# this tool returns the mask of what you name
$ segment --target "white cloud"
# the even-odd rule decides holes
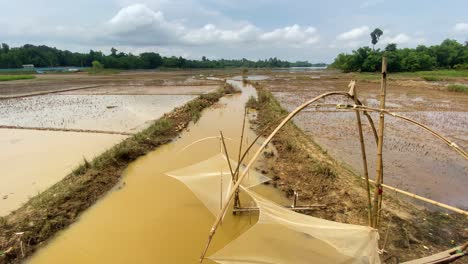
[[[271,31],[265,31],[247,22],[240,22],[230,27],[223,27],[213,24],[207,24],[201,27],[189,27],[178,21],[171,21],[167,20],[161,11],[155,11],[142,4],[135,4],[123,8],[103,26],[105,28],[95,35],[102,41],[111,40],[116,42],[121,45],[136,45],[145,46],[168,45],[211,45],[249,43],[254,43],[264,45],[285,45],[295,47],[301,47],[314,44],[318,42],[319,36],[316,29],[312,27],[303,27],[296,24],[292,26],[274,29]]]
[[[339,34],[336,38],[339,40],[355,40],[360,38],[369,33],[369,27],[367,26],[360,26],[362,27],[355,28],[349,31]]]
[[[212,24],[208,24],[203,27],[199,29],[190,30],[183,35],[181,39],[184,43],[199,45],[217,43],[243,43],[250,42],[254,41],[259,31],[259,29],[254,26],[249,24],[236,29],[222,29]]]
[[[141,45],[168,44],[176,42],[177,38],[185,32],[184,26],[176,22],[170,22],[166,20],[162,12],[158,11],[156,12],[150,9],[146,6],[142,4],[135,4],[123,8],[104,25],[104,38],[108,37],[114,40],[118,40],[122,43]]]
[[[385,35],[380,39],[380,43],[385,45],[390,43],[394,43],[400,45],[414,45],[423,44],[427,41],[426,40],[422,34],[416,34],[412,36],[404,33],[398,33],[400,34],[392,35]]]
[[[315,27],[308,27],[304,28],[296,24],[294,25],[276,29],[272,31],[263,33],[259,35],[259,39],[267,43],[286,44],[291,45],[297,47],[314,44],[319,41],[319,36]]]
[[[468,33],[468,23],[457,23],[454,27],[454,31],[457,33]]]
[[[401,44],[405,44],[409,42],[410,41],[410,37],[407,35],[403,33],[398,34],[393,36],[382,36],[380,42],[386,44],[390,43]]]
[[[371,7],[384,3],[384,0],[369,0],[362,2],[360,6],[360,8],[367,8]]]

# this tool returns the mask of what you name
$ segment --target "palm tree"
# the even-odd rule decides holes
[[[373,32],[370,33],[371,38],[371,42],[373,45],[373,51],[375,51],[374,46],[378,43],[380,36],[384,35],[383,34],[383,31],[379,28],[375,28]]]

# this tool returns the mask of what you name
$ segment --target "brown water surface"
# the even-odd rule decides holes
[[[0,144],[1,148],[0,155],[0,216],[5,215],[17,208],[31,197],[44,190],[64,177],[83,161],[83,157],[89,160],[124,139],[126,136],[83,133],[39,131],[8,129],[0,129]]]

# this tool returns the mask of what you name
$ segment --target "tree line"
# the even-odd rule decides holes
[[[392,72],[407,72],[440,69],[468,69],[468,41],[463,44],[451,39],[447,39],[438,45],[428,46],[420,45],[415,48],[405,48],[399,49],[396,44],[390,43],[382,50],[379,49],[375,50],[367,46],[353,50],[351,54],[340,53],[329,67],[342,70],[346,72],[371,72],[380,71],[381,67],[381,59],[383,55],[387,56],[388,64],[388,70]],[[379,30],[377,35],[371,36],[373,46],[377,43],[378,39],[383,33]]]
[[[98,62],[106,68],[125,69],[153,69],[161,67],[174,68],[222,68],[237,67],[260,68],[293,67],[327,66],[323,63],[313,64],[306,61],[289,62],[274,58],[263,60],[254,61],[245,59],[231,60],[227,59],[209,60],[204,56],[199,60],[192,60],[181,57],[166,57],[154,52],[147,52],[136,55],[129,53],[120,52],[116,49],[112,47],[110,55],[105,55],[103,52],[90,50],[90,53],[79,53],[66,50],[61,50],[43,45],[38,46],[27,44],[21,47],[10,48],[7,44],[3,43],[0,48],[0,68],[20,68],[25,64],[32,64],[36,67],[64,67],[68,66],[83,67],[91,67],[94,61]]]

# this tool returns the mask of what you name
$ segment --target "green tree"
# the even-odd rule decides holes
[[[375,46],[378,42],[380,38],[383,34],[383,31],[379,28],[375,28],[370,34],[371,38],[371,42],[373,46],[373,50],[375,50],[374,48]]]
[[[1,46],[2,46],[1,51],[4,53],[8,53],[10,49],[8,44],[4,43],[2,43]]]
[[[111,56],[114,56],[114,58],[117,54],[117,48],[116,50],[113,46],[111,49]]]
[[[393,43],[390,43],[385,47],[385,51],[388,52],[393,52],[397,50],[397,44]]]
[[[99,61],[95,60],[92,62],[92,66],[93,70],[100,70],[104,68],[104,67]]]

